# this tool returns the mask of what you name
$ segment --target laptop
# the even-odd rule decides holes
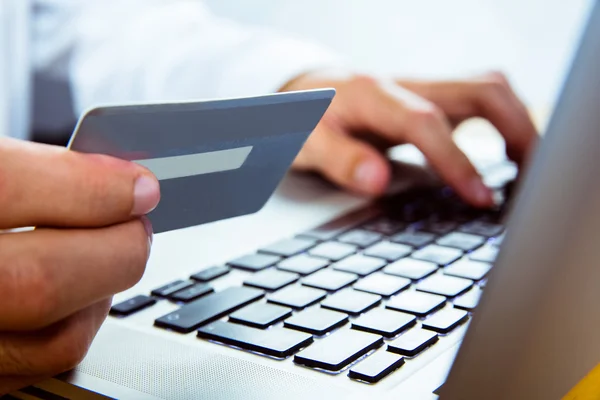
[[[505,202],[495,210],[475,210],[462,203],[449,188],[436,186],[414,188],[371,203],[328,189],[314,180],[293,176],[286,180],[267,208],[259,214],[158,235],[146,276],[136,287],[116,297],[112,311],[85,360],[77,369],[24,390],[21,398],[229,399],[449,399],[561,399],[600,363],[599,263],[600,189],[597,173],[600,169],[600,70],[600,6],[596,3],[553,118],[527,173],[515,182],[515,168],[507,163],[485,169],[486,180]]]

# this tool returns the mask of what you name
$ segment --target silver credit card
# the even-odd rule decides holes
[[[99,107],[86,112],[80,119],[69,146],[73,151],[104,154],[135,162],[150,169],[161,182],[161,203],[149,216],[156,234],[256,212],[261,209],[273,193],[295,158],[329,106],[335,93],[331,88],[309,91],[275,94],[258,97],[200,102]]]

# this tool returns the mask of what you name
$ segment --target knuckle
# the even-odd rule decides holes
[[[485,89],[489,92],[496,94],[502,94],[507,92],[509,88],[509,83],[506,75],[501,72],[493,72],[488,74],[483,83]]]
[[[21,256],[9,261],[10,267],[6,264],[2,265],[2,269],[6,274],[0,285],[4,303],[7,307],[8,314],[12,315],[12,320],[18,324],[33,324],[41,326],[49,319],[57,307],[58,299],[51,274],[47,272],[50,268],[44,268],[45,263],[41,257],[31,252],[27,254],[21,254]]]
[[[361,91],[366,90],[370,90],[379,85],[377,79],[372,76],[365,74],[356,74],[351,77],[349,82],[352,86],[356,87],[357,90]]]
[[[442,110],[433,104],[424,102],[417,107],[413,107],[413,108],[409,110],[409,121],[413,128],[417,129],[425,128],[438,123],[444,119],[444,114]]]
[[[127,234],[129,245],[123,247],[127,254],[122,259],[124,266],[123,270],[127,272],[123,280],[126,289],[135,285],[142,277],[145,271],[146,265],[148,260],[150,241],[143,224],[142,220],[136,220],[126,224],[125,228],[130,232]]]

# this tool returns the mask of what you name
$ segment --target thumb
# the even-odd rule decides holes
[[[299,170],[312,170],[320,173],[333,182],[342,187],[359,193],[371,195],[378,195],[383,193],[389,185],[391,177],[391,168],[384,156],[369,144],[352,137],[342,132],[321,125],[312,134],[294,165]]]
[[[148,170],[132,163],[105,156],[81,154],[61,148],[8,139],[0,139],[0,228],[15,228],[27,226],[84,227],[102,227],[124,222],[147,213],[157,206],[160,196],[158,181]]]

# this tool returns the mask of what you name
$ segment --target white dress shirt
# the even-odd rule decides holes
[[[15,6],[27,10],[25,4],[29,1],[29,21],[31,25],[31,64],[36,74],[69,85],[74,105],[69,109],[71,119],[87,108],[98,104],[186,100],[254,95],[273,92],[290,79],[305,72],[339,63],[338,59],[325,49],[257,27],[242,26],[212,14],[200,0],[1,0],[4,10]],[[36,108],[54,109],[57,102],[69,101],[52,92],[37,97]],[[14,74],[14,58],[1,56],[0,62]],[[13,93],[26,90],[21,86],[11,88],[12,96],[20,97],[19,108],[24,109],[23,95]],[[9,56],[16,53],[15,47],[25,48],[22,42],[10,43]],[[11,130],[13,135],[18,135],[23,125]],[[0,26],[0,32],[6,31],[4,20]],[[27,71],[23,66],[18,72]],[[39,104],[39,98],[47,103]]]
[[[28,59],[29,55],[28,20],[28,0],[0,0],[0,136],[13,136],[19,138],[26,138],[29,124],[29,66]]]

